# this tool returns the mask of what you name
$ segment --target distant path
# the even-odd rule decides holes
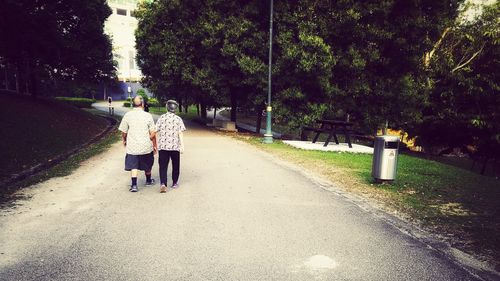
[[[123,103],[121,102],[112,102],[112,104],[114,108],[114,113],[117,115],[122,116],[132,108],[123,107]],[[98,103],[94,103],[92,106],[97,109],[106,112],[108,112],[108,102],[96,102]]]
[[[250,132],[256,132],[256,127],[242,122],[237,121],[236,124],[237,128],[243,129]],[[216,117],[217,120],[224,120],[229,121],[230,119],[220,114],[221,111],[228,110],[226,109],[222,109],[217,112]],[[214,109],[207,110],[207,114],[208,118],[212,119],[213,121]],[[272,133],[274,138],[281,138],[282,134],[278,132],[273,131]],[[261,135],[266,133],[266,129],[265,127],[260,129],[260,130]],[[265,121],[265,117],[263,117],[264,119]]]
[[[270,156],[250,146],[190,124],[186,137],[186,152],[182,157],[181,189],[158,194],[159,187],[145,188],[141,177],[140,193],[128,193],[129,175],[123,170],[124,150],[120,143],[113,145],[110,150],[87,161],[71,175],[50,180],[24,191],[31,198],[13,210],[0,210],[0,280],[249,280],[476,280],[458,266],[421,243],[397,230],[383,219],[363,210],[339,195],[326,191],[302,174],[275,161]],[[153,176],[158,179],[156,163]]]

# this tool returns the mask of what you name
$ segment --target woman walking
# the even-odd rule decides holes
[[[177,189],[180,172],[180,155],[184,150],[184,146],[183,133],[186,129],[182,119],[178,116],[175,113],[178,107],[177,101],[169,100],[166,106],[168,112],[160,116],[156,124],[156,128],[157,144],[159,156],[159,171],[161,186],[160,193],[165,193],[167,190],[167,171],[170,160],[172,160],[172,188]]]

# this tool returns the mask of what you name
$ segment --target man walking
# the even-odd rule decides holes
[[[140,96],[136,96],[132,101],[133,105],[133,109],[125,114],[120,124],[119,129],[122,133],[122,139],[123,143],[126,148],[125,169],[127,171],[131,171],[131,185],[130,192],[138,192],[137,182],[138,170],[145,171],[146,179],[146,185],[153,185],[154,181],[151,177],[151,172],[154,160],[154,154],[156,151],[156,132],[152,115],[144,111],[143,110],[143,98]]]
[[[167,171],[170,160],[172,160],[172,188],[177,188],[180,171],[180,153],[183,153],[184,149],[183,131],[187,130],[181,118],[175,114],[178,107],[177,101],[169,100],[166,106],[168,112],[162,115],[158,120],[156,124],[156,130],[158,138],[159,164],[159,170],[161,186],[160,193],[165,193],[167,189]]]

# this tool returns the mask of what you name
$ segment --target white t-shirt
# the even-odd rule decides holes
[[[134,108],[134,109],[126,113],[123,118],[118,129],[123,132],[128,134],[127,135],[126,154],[139,155],[148,154],[153,151],[153,146],[152,142],[150,138],[150,133],[155,132],[154,120],[151,114],[144,112],[142,108]]]

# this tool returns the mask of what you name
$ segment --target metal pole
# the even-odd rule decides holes
[[[273,143],[273,137],[271,125],[271,118],[272,108],[271,104],[272,82],[272,49],[273,27],[273,0],[270,0],[270,21],[269,44],[269,51],[268,74],[268,95],[266,111],[267,112],[266,117],[266,131],[264,135],[263,142],[267,144]]]

